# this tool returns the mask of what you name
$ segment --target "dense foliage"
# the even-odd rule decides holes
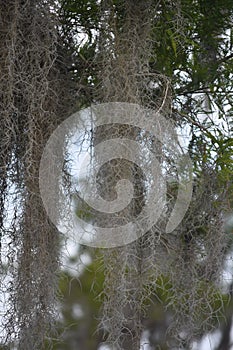
[[[45,348],[95,350],[104,342],[112,349],[139,349],[143,338],[154,349],[189,348],[206,334],[220,327],[221,337],[216,349],[230,349],[230,338],[232,307],[232,270],[228,281],[224,279],[224,269],[231,259],[233,244],[232,236],[233,176],[233,4],[232,0],[149,0],[145,1],[119,0],[96,0],[24,1],[10,0],[7,5],[0,1],[1,32],[0,37],[1,52],[0,101],[1,106],[0,201],[0,216],[3,257],[3,291],[10,297],[3,324],[5,338],[3,342],[6,349],[16,344],[18,349],[40,349]],[[193,196],[188,210],[182,222],[172,234],[165,232],[166,223],[177,197],[177,182],[170,183],[167,190],[168,207],[158,224],[137,241],[124,247],[104,250],[80,246],[68,263],[74,269],[66,268],[59,260],[66,244],[47,217],[40,198],[39,185],[39,164],[45,144],[54,129],[75,110],[103,102],[116,102],[135,103],[160,112],[179,133],[185,135],[184,150],[193,161]],[[94,145],[105,138],[135,136],[143,146],[159,153],[169,175],[173,174],[174,162],[150,135],[141,133],[136,129],[126,129],[119,126],[118,130],[99,128],[94,132]],[[133,181],[140,195],[133,214],[141,210],[145,188],[144,180],[133,167]],[[115,174],[125,175],[121,164],[116,163],[114,169],[109,170],[110,185]],[[79,269],[79,261],[88,258],[88,265]],[[77,214],[86,215],[82,207]],[[54,312],[60,308],[60,317]],[[63,297],[58,299],[58,289]]]

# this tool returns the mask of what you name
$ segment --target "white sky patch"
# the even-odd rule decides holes
[[[98,347],[98,350],[111,350],[113,349],[108,346],[109,345],[102,344]]]
[[[84,315],[84,313],[81,305],[77,303],[76,303],[72,305],[72,315],[75,319],[79,319],[83,317]]]
[[[191,350],[211,350],[215,349],[216,345],[219,343],[221,336],[221,335],[220,331],[217,331],[210,335],[206,335],[201,341],[202,342],[194,342],[192,347]]]

